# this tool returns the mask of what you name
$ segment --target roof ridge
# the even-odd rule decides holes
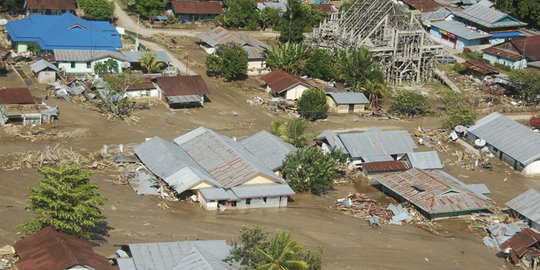
[[[73,260],[75,262],[79,265],[79,261],[77,257],[73,254],[71,250],[68,246],[64,238],[61,238],[60,235],[62,232],[57,231],[54,227],[51,227],[54,232],[54,236],[58,241],[66,250],[69,255]],[[71,236],[70,234],[69,236]],[[74,237],[73,235],[72,237]]]

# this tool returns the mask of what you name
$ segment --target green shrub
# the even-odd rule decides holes
[[[442,121],[443,125],[443,128],[450,129],[454,129],[457,125],[461,125],[465,126],[474,124],[476,118],[476,114],[468,107],[460,103],[456,105],[449,110],[446,118]]]
[[[460,74],[464,74],[466,72],[467,68],[467,67],[459,63],[457,63],[452,66],[452,70],[453,70]]]
[[[429,104],[426,97],[421,94],[416,92],[406,91],[401,91],[393,98],[391,107],[397,114],[404,115],[409,115],[422,114],[426,112],[429,108]]]

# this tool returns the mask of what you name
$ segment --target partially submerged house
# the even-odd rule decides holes
[[[167,102],[170,108],[183,108],[197,106],[203,106],[207,94],[209,94],[209,90],[201,75],[193,75],[191,76],[165,76],[154,78],[158,86],[158,91],[161,92],[161,99],[166,102]]]
[[[198,240],[196,241],[169,242],[147,243],[127,244],[122,246],[121,250],[117,251],[117,256],[116,260],[120,270],[144,270],[149,269],[172,270],[189,269],[224,270],[239,269],[222,261],[230,255],[232,247],[227,244],[225,240]]]
[[[201,39],[200,46],[209,54],[213,54],[220,44],[235,43],[239,44],[248,54],[248,68],[247,75],[260,75],[266,68],[264,60],[263,49],[264,47],[268,47],[268,45],[250,35],[243,32],[229,31],[221,27],[217,27],[207,32],[203,33],[198,37]]]
[[[110,60],[115,61],[117,65],[117,69],[116,73],[121,73],[123,69],[122,67],[122,63],[127,61],[127,59],[122,53],[109,50],[75,50],[55,49],[53,52],[58,68],[68,74],[93,74],[95,71],[95,65],[98,63],[103,63]]]
[[[540,61],[540,35],[535,35],[522,38],[516,38],[482,50],[483,52],[483,59],[487,60],[492,64],[498,63],[509,67],[512,69],[523,69],[527,67],[527,63],[531,62]]]
[[[525,229],[515,234],[508,240],[501,244],[500,249],[503,253],[508,254],[509,258],[515,265],[519,266],[523,266],[529,269],[537,270],[540,266],[540,234],[530,229]]]
[[[356,113],[364,111],[369,104],[369,100],[363,93],[359,92],[347,92],[326,92],[327,98],[327,103],[329,106],[330,110],[339,113]]]
[[[533,189],[530,189],[516,197],[510,201],[506,203],[507,206],[520,216],[523,217],[528,226],[540,232],[540,192]]]
[[[88,241],[58,231],[51,227],[47,227],[17,242],[14,246],[16,253],[20,259],[15,264],[19,270],[34,270],[38,269],[59,270],[78,270],[89,269],[112,270],[118,269],[109,263],[108,259],[95,253],[90,245]]]
[[[296,147],[284,141],[280,138],[264,130],[263,130],[239,142],[247,149],[247,150],[257,158],[266,164],[270,168],[274,171],[276,171],[280,169],[287,155],[291,152],[296,150]]]
[[[75,14],[76,6],[76,0],[26,0],[25,3],[26,13],[29,15],[61,15],[67,12]]]
[[[540,175],[540,134],[535,132],[531,129],[497,112],[495,112],[477,121],[476,124],[468,128],[466,137],[471,141],[478,139],[485,140],[487,148],[497,157],[509,164],[516,170],[521,171],[527,176],[534,176]]]
[[[13,45],[17,52],[27,51],[29,43],[36,42],[43,51],[51,51],[56,49],[73,50],[104,50],[117,51],[122,45],[119,34],[115,27],[106,21],[88,21],[77,17],[70,13],[65,13],[59,16],[41,15],[30,15],[26,18],[8,22],[5,26]]]
[[[273,95],[282,97],[288,100],[296,100],[302,96],[303,92],[307,89],[311,87],[310,83],[305,79],[288,73],[280,69],[277,69],[261,77],[261,78],[266,84],[266,90]]]
[[[171,4],[174,13],[177,18],[182,22],[186,23],[204,20],[213,20],[217,16],[223,14],[223,2],[217,1],[172,1]]]
[[[208,129],[201,127],[174,139],[175,144],[156,137],[136,147],[135,152],[144,165],[153,173],[161,179],[178,194],[189,195],[193,193],[204,208],[210,210],[229,207],[244,208],[283,207],[287,205],[288,196],[294,194],[292,190],[281,177],[274,173],[273,169],[250,152],[239,142]],[[276,164],[274,160],[271,164]]]
[[[44,59],[40,59],[31,65],[31,68],[39,83],[52,83],[56,81],[57,73],[61,71],[54,65]]]
[[[467,188],[465,184],[445,172],[438,170],[425,170],[414,168],[403,172],[379,174],[372,175],[372,178],[376,181],[383,193],[390,195],[399,201],[408,201],[413,205],[424,215],[430,218],[441,218],[458,216],[481,211],[485,211],[495,206],[495,203],[482,194],[477,194]]]

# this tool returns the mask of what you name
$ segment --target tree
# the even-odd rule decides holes
[[[159,11],[165,9],[167,2],[165,2],[161,0],[136,0],[135,3],[135,8],[138,13],[144,16],[155,16],[159,15]]]
[[[295,74],[300,74],[303,67],[306,59],[310,58],[310,53],[309,49],[307,45],[303,43],[290,43],[280,43],[277,47],[271,48],[263,48],[263,55],[265,56],[266,66],[273,70],[277,69],[281,69],[287,72]]]
[[[29,42],[27,46],[27,50],[33,55],[37,56],[42,54],[42,51],[38,43],[36,42]]]
[[[257,252],[264,258],[264,264],[259,265],[255,270],[296,270],[307,269],[308,265],[305,261],[292,259],[303,249],[302,245],[298,243],[296,239],[291,239],[291,235],[288,232],[280,231],[272,241],[267,251],[265,251],[258,247],[256,247]]]
[[[328,106],[326,103],[326,95],[323,89],[311,87],[307,89],[303,92],[301,97],[298,99],[297,104],[299,114],[307,119],[312,120],[325,118],[328,110]]]
[[[227,81],[236,80],[246,75],[248,63],[248,54],[239,44],[230,42],[232,43],[220,44],[213,55],[208,55],[206,59],[206,65],[208,75],[220,76],[224,77]]]
[[[156,59],[155,54],[152,52],[148,52],[145,54],[139,59],[141,67],[149,74],[160,70],[164,64],[165,63],[160,62]]]
[[[257,4],[254,0],[227,0],[225,5],[229,8],[225,10],[223,15],[218,16],[217,21],[222,23],[225,27],[234,29],[241,28],[246,28],[250,30],[255,30],[258,24],[259,20],[259,16],[256,10]]]
[[[134,108],[134,103],[132,102],[126,97],[125,92],[129,87],[142,81],[141,77],[134,74],[131,70],[127,69],[122,74],[105,74],[103,78],[106,84],[105,90],[101,92],[99,96],[103,102],[99,105],[103,112],[112,115],[112,117],[119,117],[124,119],[130,116]]]
[[[107,60],[102,62],[98,62],[94,64],[94,72],[99,75],[108,74],[114,74],[119,73],[119,66],[117,61],[113,59],[109,59]]]
[[[536,0],[496,0],[495,3],[498,9],[499,9],[514,16],[522,19],[529,23],[529,27],[530,26],[537,29],[540,25],[540,2]]]
[[[23,0],[1,0],[0,2],[0,6],[2,9],[2,10],[10,12],[16,12],[22,10],[24,7],[25,1]]]
[[[302,118],[296,118],[287,122],[281,119],[273,120],[270,126],[270,132],[275,135],[279,137],[285,141],[299,147],[305,146],[309,140],[310,136],[305,134],[304,134],[309,124]]]
[[[454,106],[449,110],[446,118],[442,121],[443,125],[443,128],[450,129],[454,129],[457,125],[461,125],[466,126],[474,124],[476,119],[476,115],[471,109],[464,105],[460,103]]]
[[[382,81],[378,79],[373,80],[369,79],[365,81],[364,86],[365,87],[361,87],[368,96],[370,103],[371,106],[378,107],[379,105],[379,99],[381,99],[385,97],[390,91],[390,90],[383,81]]]
[[[393,98],[391,107],[396,113],[400,114],[409,115],[411,116],[417,114],[421,114],[425,112],[429,108],[429,104],[426,97],[421,94],[416,92],[406,91],[401,91]]]
[[[288,154],[281,168],[281,172],[289,185],[295,192],[302,192],[309,191],[316,195],[319,195],[333,187],[333,181],[339,177],[339,175],[336,171],[339,165],[338,161],[331,155],[325,154],[317,148],[312,146],[307,146],[305,147],[299,148],[295,151]]]
[[[339,72],[338,79],[353,87],[357,91],[363,87],[369,79],[372,83],[376,81],[384,84],[384,79],[382,71],[380,70],[378,62],[373,61],[373,55],[365,46],[358,49],[353,49],[341,50],[336,52],[339,66],[338,71]]]
[[[51,226],[60,231],[82,238],[89,239],[94,236],[97,226],[104,223],[104,218],[98,206],[101,205],[106,198],[100,195],[98,185],[90,182],[88,178],[92,173],[81,170],[76,163],[68,166],[63,166],[57,169],[49,166],[37,169],[37,172],[41,174],[44,178],[38,182],[39,188],[29,187],[30,193],[29,201],[30,205],[29,209],[38,215],[37,217],[28,222],[22,224],[17,227],[27,233],[32,233],[40,230],[46,227]]]
[[[84,12],[84,18],[91,20],[111,20],[114,12],[114,2],[106,0],[79,0],[79,6]]]
[[[509,73],[509,79],[514,85],[524,103],[533,102],[538,104],[540,100],[538,97],[540,94],[540,74],[532,70],[514,70]]]
[[[258,13],[259,17],[259,25],[262,30],[269,28],[276,29],[279,23],[279,21],[281,17],[280,13],[281,11],[280,10],[275,8],[265,7],[263,10]]]
[[[282,15],[279,26],[280,30],[280,34],[279,41],[285,43],[285,42],[294,43],[300,43],[303,39],[303,33],[304,29],[308,23],[308,15],[302,7],[302,5],[299,0],[287,0],[287,11]]]
[[[310,77],[322,79],[328,81],[334,79],[335,75],[335,69],[334,64],[335,62],[333,58],[331,53],[326,50],[322,49],[316,49],[311,55],[306,62],[304,67],[302,71],[302,75],[306,75]]]

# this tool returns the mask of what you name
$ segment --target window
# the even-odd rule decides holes
[[[72,63],[71,61],[71,68],[75,68],[75,64],[77,64],[73,61]]]
[[[91,67],[91,62],[87,62],[86,65],[86,66],[89,70]]]

